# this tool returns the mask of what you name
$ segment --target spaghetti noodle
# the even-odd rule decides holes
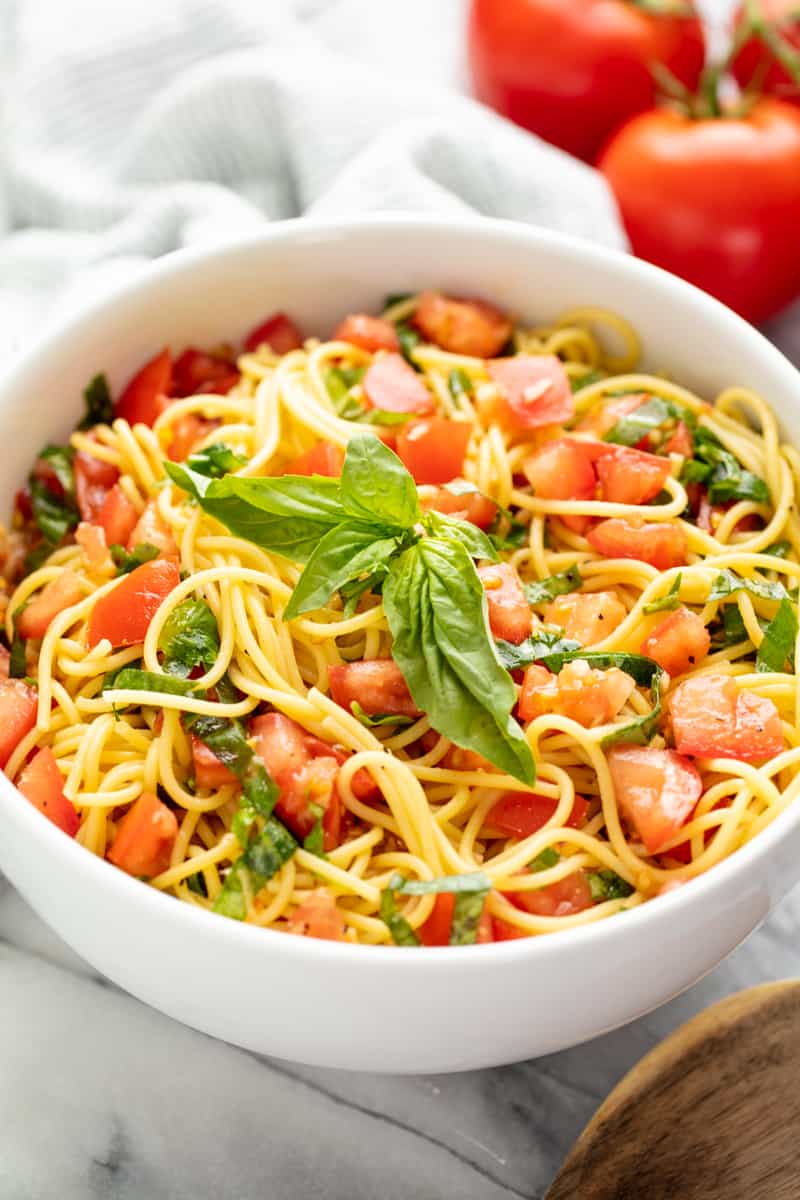
[[[800,701],[794,667],[800,570],[800,454],[784,444],[766,401],[739,387],[727,388],[712,405],[669,379],[638,371],[639,343],[629,323],[602,309],[578,309],[541,328],[514,328],[491,306],[428,294],[394,300],[380,318],[349,317],[332,341],[301,340],[284,316],[255,330],[237,361],[228,350],[156,356],[112,408],[101,379],[87,392],[92,417],[66,447],[45,450],[18,502],[6,571],[14,583],[5,614],[11,661],[0,716],[10,731],[4,769],[30,800],[85,847],[187,903],[272,928],[373,944],[452,944],[542,934],[610,917],[695,878],[756,835],[793,801],[800,787]],[[327,592],[313,552],[331,528],[352,541]],[[358,459],[376,487],[364,501],[342,499],[345,452],[353,479]],[[485,691],[463,682],[472,651],[491,656]],[[454,611],[462,594],[484,614],[467,631]],[[428,562],[437,546],[453,567],[452,579]],[[419,702],[447,687],[449,712]],[[266,500],[261,480],[277,481]]]

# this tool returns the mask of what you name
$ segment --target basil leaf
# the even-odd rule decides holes
[[[403,947],[415,947],[420,945],[420,940],[405,917],[397,911],[395,893],[390,886],[395,879],[403,877],[394,876],[390,881],[390,885],[382,891],[380,903],[380,916],[388,928],[395,945]]]
[[[298,847],[298,843],[288,830],[275,817],[270,817],[261,831],[231,867],[222,889],[214,905],[214,911],[233,919],[244,920],[247,915],[243,889],[243,879],[248,878],[251,893],[255,895],[282,867],[294,854]]]
[[[749,642],[749,637],[741,613],[737,604],[733,603],[724,606],[721,613],[722,620],[720,625],[712,634],[712,649],[717,650],[726,648],[730,646]]]
[[[398,322],[395,327],[398,339],[403,357],[413,366],[415,370],[420,370],[413,358],[413,351],[420,343],[422,339],[417,331],[410,325],[405,322]]]
[[[17,619],[24,606],[20,606],[13,614],[13,636],[10,648],[8,673],[10,678],[24,678],[27,674],[26,651],[26,640],[20,636],[17,630]]]
[[[223,443],[215,443],[189,455],[186,462],[190,470],[210,478],[220,478],[243,467],[248,460],[244,456]]]
[[[243,786],[243,801],[262,817],[269,818],[279,795],[279,789],[248,743],[243,725],[240,721],[219,717],[194,714],[183,714],[184,727],[206,745],[227,768],[239,779]]]
[[[495,563],[499,557],[491,540],[483,530],[469,522],[431,509],[424,518],[424,524],[433,535],[458,541],[465,547],[470,557],[476,559],[487,559]]]
[[[332,366],[326,369],[323,376],[327,391],[336,413],[340,418],[348,420],[362,420],[366,418],[366,411],[351,393],[351,389],[362,380],[365,373],[365,367]]]
[[[596,903],[629,897],[635,890],[630,884],[611,869],[604,869],[587,873],[587,879],[590,889],[592,901]]]
[[[186,882],[190,891],[205,898],[208,897],[207,885],[201,871],[187,877]]]
[[[455,367],[449,372],[447,382],[450,393],[454,400],[459,401],[462,396],[469,396],[473,390],[473,384],[468,374],[461,367]]]
[[[113,562],[117,568],[117,577],[127,574],[145,563],[156,559],[160,553],[159,548],[149,543],[140,543],[130,552],[124,547],[116,543],[109,547]]]
[[[430,880],[407,880],[399,875],[400,883],[394,882],[399,878],[396,874],[389,883],[397,893],[407,895],[420,895],[449,893],[454,894],[472,894],[487,893],[492,887],[491,880],[481,870],[467,874],[446,876]]]
[[[396,454],[375,437],[361,434],[354,437],[348,442],[341,478],[340,501],[347,513],[372,525],[377,523],[408,529],[422,518],[415,481]]]
[[[577,377],[570,377],[570,386],[572,393],[576,393],[584,388],[601,381],[606,377],[602,371],[592,369]]]
[[[38,457],[47,463],[53,471],[64,492],[64,496],[57,496],[50,490],[45,482],[33,473],[29,476],[29,487],[34,521],[45,539],[52,546],[59,544],[78,523],[79,515],[74,499],[75,484],[73,466],[74,452],[68,447],[46,446]]]
[[[566,663],[578,660],[585,661],[593,668],[603,670],[617,668],[629,674],[639,686],[652,686],[656,678],[664,673],[656,661],[641,654],[622,652],[602,652],[582,650],[563,653],[553,652],[538,659],[553,672],[558,672]]]
[[[188,598],[171,611],[162,629],[157,648],[164,654],[163,669],[173,676],[187,677],[193,668],[201,666],[207,669],[214,663],[219,652],[219,635],[216,618],[206,602]]]
[[[318,857],[326,858],[324,850],[324,833],[322,823],[325,810],[319,805],[312,802],[308,804],[308,809],[315,819],[312,829],[304,839],[303,848]]]
[[[412,299],[417,294],[413,292],[406,292],[402,293],[391,293],[387,295],[383,303],[382,311],[392,308],[399,304]]]
[[[308,561],[284,612],[284,620],[292,620],[306,612],[320,609],[343,585],[365,577],[372,578],[379,571],[385,574],[389,563],[402,543],[397,536],[377,537],[374,526],[340,525],[329,530],[321,539]]]
[[[553,867],[561,860],[561,855],[552,847],[547,847],[528,864],[528,868],[532,873],[537,873]]]
[[[656,397],[652,397],[641,404],[633,411],[618,420],[604,436],[604,441],[630,446],[634,446],[651,432],[657,429],[673,416],[673,410],[666,402]]]
[[[798,621],[795,606],[786,598],[781,602],[775,615],[766,628],[763,639],[757,651],[756,672],[783,672],[787,661],[790,660],[791,670],[794,671],[795,650],[798,633]]]
[[[601,746],[605,748],[619,742],[648,745],[655,732],[662,714],[662,707],[661,688],[665,673],[655,664],[657,668],[657,672],[653,677],[651,684],[653,700],[653,707],[648,713],[619,728],[615,729],[602,739]]]
[[[53,472],[67,496],[74,497],[75,492],[74,461],[75,452],[71,447],[48,445],[38,455],[39,460],[46,462]]]
[[[432,880],[406,880],[398,873],[392,877],[381,898],[381,915],[388,927],[397,945],[418,945],[419,941],[407,921],[396,912],[395,898],[396,894],[415,895],[438,894],[448,893],[456,895],[449,941],[449,945],[462,945],[473,944],[476,940],[478,927],[486,896],[491,889],[491,880],[481,871],[468,874],[444,877]],[[403,940],[398,941],[398,934]]]
[[[366,713],[357,701],[352,701],[350,707],[352,713],[360,723],[366,727],[396,726],[401,727],[414,724],[415,718],[390,713],[371,715]]]
[[[535,782],[535,766],[529,746],[520,727],[510,712],[516,703],[516,688],[500,663],[488,631],[485,591],[463,544],[438,538],[426,538],[407,549],[390,567],[383,589],[384,608],[394,641],[392,651],[418,708],[427,713],[434,728],[462,747],[476,751],[504,771],[526,783]]]
[[[741,577],[731,570],[726,568],[717,576],[707,597],[707,602],[721,599],[742,590],[760,599],[775,600],[781,601],[787,598],[786,588],[779,582],[768,581],[759,575],[747,578]]]
[[[682,576],[680,572],[675,578],[668,592],[658,599],[648,604],[643,607],[643,612],[649,614],[664,611],[672,611],[677,609],[681,603],[679,594],[681,586]]]
[[[124,667],[113,674],[113,681],[104,680],[104,690],[131,690],[187,696],[194,694],[196,690],[192,682],[185,679],[179,679],[172,675],[164,675],[129,667]]]
[[[94,376],[84,390],[83,394],[86,407],[86,414],[78,426],[81,431],[98,424],[110,424],[113,418],[113,403],[106,376],[101,373]]]
[[[682,465],[679,478],[680,482],[684,483],[706,482],[710,476],[713,468],[707,464],[694,459],[686,459]]]
[[[383,409],[373,408],[365,410],[362,409],[357,417],[345,419],[353,419],[370,424],[389,427],[404,425],[414,418],[415,413],[399,412]]]
[[[292,476],[248,478],[231,475],[211,480],[178,464],[164,462],[165,471],[175,483],[197,499],[202,509],[223,524],[233,533],[267,550],[298,563],[307,562],[322,538],[330,529],[346,520],[347,513],[340,503],[340,480],[319,476],[304,477]]]
[[[779,540],[767,547],[763,552],[766,555],[771,555],[783,559],[787,559],[792,550],[792,543],[787,540]]]
[[[581,587],[583,580],[577,564],[564,572],[524,585],[524,591],[529,604],[533,606],[544,603],[559,595],[566,594],[577,590]]]
[[[581,650],[583,646],[579,642],[545,630],[539,630],[519,644],[510,643],[501,639],[496,639],[496,646],[500,660],[507,671],[521,669],[535,662],[541,662],[543,658],[552,653],[563,654]]]
[[[695,459],[705,463],[711,469],[707,476],[709,501],[714,504],[723,504],[733,500],[751,500],[756,503],[770,504],[769,490],[764,480],[742,467],[735,455],[724,447],[718,438],[707,427],[699,426],[695,433]]]
[[[344,603],[342,619],[347,620],[351,618],[357,610],[359,601],[362,595],[369,592],[380,594],[386,571],[381,571],[367,577],[350,581],[340,586],[339,593]]]

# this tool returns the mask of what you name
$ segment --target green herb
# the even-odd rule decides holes
[[[561,859],[561,855],[552,847],[547,847],[528,864],[529,871],[536,873],[546,870],[555,866]]]
[[[481,871],[468,874],[444,877],[432,880],[406,880],[398,873],[392,876],[381,898],[381,917],[389,928],[395,943],[399,945],[419,945],[419,940],[404,917],[396,911],[396,895],[420,895],[450,893],[456,895],[449,945],[462,945],[473,944],[476,940],[478,927],[486,896],[491,889],[491,880]]]
[[[501,663],[509,671],[524,668],[531,664],[540,662],[550,654],[563,654],[582,650],[581,643],[545,629],[541,629],[518,645],[500,639],[496,639],[496,646]]]
[[[399,304],[404,303],[412,299],[417,294],[409,291],[404,293],[393,293],[386,296],[382,307],[382,311],[392,308]]]
[[[491,540],[483,530],[468,521],[431,510],[426,517],[427,527],[434,536],[444,537],[458,541],[465,547],[470,557],[477,559],[486,559],[492,562],[498,562],[498,554]]]
[[[516,688],[499,660],[487,634],[486,597],[466,548],[459,542],[430,537],[413,544],[395,561],[383,587],[384,608],[393,638],[392,654],[405,678],[417,707],[428,714],[433,727],[458,745],[478,752],[499,768],[526,783],[535,782],[535,767],[530,748],[511,711],[516,702]]]
[[[104,682],[104,690],[127,690],[187,696],[194,694],[195,688],[191,681],[177,678],[174,676],[146,671],[126,666],[113,674],[113,682],[108,682],[108,676]]]
[[[17,620],[24,606],[20,606],[13,614],[13,635],[10,648],[9,667],[9,678],[23,678],[27,675],[26,652],[26,640],[20,636],[17,630]]]
[[[189,890],[198,895],[207,898],[208,894],[206,883],[201,871],[187,877],[186,882]]]
[[[790,541],[786,540],[779,540],[767,547],[763,552],[765,555],[769,555],[783,559],[786,559],[792,551],[792,545]]]
[[[508,510],[498,506],[498,512],[492,524],[487,532],[491,542],[497,552],[501,553],[515,550],[526,544],[530,531],[529,525],[514,518]]]
[[[311,830],[304,840],[302,848],[319,857],[325,858],[324,845],[324,833],[322,824],[325,811],[321,806],[312,802],[308,804],[308,809],[314,818],[314,824]]]
[[[421,339],[420,335],[411,325],[404,322],[397,322],[396,327],[397,336],[403,356],[416,370],[420,370],[413,358],[413,352],[420,343]]]
[[[215,443],[191,454],[186,461],[190,469],[209,478],[220,478],[241,468],[248,461],[244,456],[236,452],[224,443]]]
[[[415,718],[390,713],[371,715],[366,713],[358,701],[352,701],[350,707],[352,713],[360,723],[367,727],[396,726],[407,726],[414,723]]]
[[[664,401],[653,396],[641,404],[630,413],[619,419],[604,436],[605,441],[634,447],[646,436],[663,425],[672,418],[674,410]]]
[[[733,603],[724,606],[721,612],[722,622],[712,635],[712,649],[717,650],[740,644],[749,642],[749,637],[738,604]]]
[[[625,725],[614,729],[602,739],[601,746],[605,748],[619,742],[647,745],[654,735],[662,714],[662,700],[661,691],[665,674],[659,667],[651,682],[651,694],[653,701],[653,706],[649,712]]]
[[[780,604],[775,615],[766,628],[762,641],[757,651],[756,672],[783,672],[788,659],[792,670],[794,670],[795,650],[798,633],[798,623],[795,605],[785,598]]]
[[[244,828],[258,816],[269,818],[279,795],[279,790],[248,742],[243,725],[239,720],[185,713],[183,717],[184,727],[206,745],[225,766],[239,779],[243,786],[243,805],[244,819],[238,822],[238,829],[244,834]]]
[[[114,563],[117,568],[117,577],[129,573],[138,567],[157,558],[160,553],[159,548],[149,543],[140,543],[131,551],[118,544],[113,544],[109,549]]]
[[[780,601],[786,599],[788,595],[784,586],[779,582],[769,581],[758,575],[745,578],[738,575],[730,569],[724,569],[715,579],[707,598],[708,601],[720,600],[738,591],[745,591],[756,598]]]
[[[448,388],[454,400],[459,401],[462,396],[468,396],[472,393],[473,385],[469,375],[461,367],[453,367],[448,375]]]
[[[709,464],[701,462],[695,459],[686,459],[682,465],[679,478],[681,483],[703,483],[707,481],[711,474],[713,469]]]
[[[609,868],[593,872],[587,872],[587,879],[590,889],[592,902],[598,903],[610,900],[627,898],[636,890],[625,880]]]
[[[214,662],[219,652],[219,635],[216,618],[206,602],[188,598],[173,609],[164,624],[159,639],[158,648],[164,656],[163,669],[172,676],[188,677],[193,668],[200,666],[207,670]]]
[[[298,843],[285,826],[271,816],[266,821],[263,829],[247,847],[242,855],[232,864],[222,889],[214,905],[214,911],[233,919],[244,920],[246,913],[244,890],[244,879],[248,880],[250,892],[254,895],[269,881],[296,852]]]
[[[83,394],[87,412],[77,428],[84,430],[98,424],[110,424],[113,418],[113,402],[106,377],[103,373],[95,375],[85,389]]]
[[[694,436],[694,459],[710,469],[705,477],[708,483],[708,497],[711,504],[722,504],[735,500],[750,500],[759,504],[768,504],[770,500],[769,490],[764,480],[742,467],[735,455],[724,447],[716,435],[703,425],[696,429]]]
[[[680,572],[675,578],[668,592],[660,598],[648,604],[643,607],[643,613],[650,614],[663,611],[672,611],[677,609],[680,605],[680,594],[682,576]]]
[[[603,380],[605,376],[603,372],[596,370],[589,370],[579,377],[570,377],[570,387],[572,392],[576,393],[584,388]]]
[[[54,548],[49,542],[42,540],[25,556],[23,564],[23,572],[26,575],[31,573],[42,565],[52,552]]]
[[[53,472],[66,495],[74,497],[75,492],[74,461],[75,452],[71,447],[48,445],[40,453],[38,457],[40,461],[45,461]]]
[[[407,919],[397,910],[395,891],[389,886],[382,891],[380,903],[380,916],[389,929],[393,941],[397,946],[406,947],[416,947],[420,945],[420,941]],[[393,876],[390,885],[395,880],[399,876]]]
[[[74,499],[75,487],[73,466],[74,452],[70,447],[46,446],[38,457],[50,466],[63,490],[63,496],[56,496],[43,480],[31,473],[28,482],[34,521],[51,548],[59,544],[70,531],[76,527],[79,519],[79,513]]]
[[[526,584],[524,588],[525,594],[529,604],[533,606],[550,600],[557,596],[576,591],[581,587],[583,580],[578,566],[574,566],[565,571],[532,583]]]

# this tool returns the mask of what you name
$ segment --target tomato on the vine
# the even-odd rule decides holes
[[[756,5],[750,0],[739,7],[735,17],[734,38],[736,48],[731,69],[742,88],[757,86],[760,92],[800,104],[800,0],[757,0]]]
[[[579,157],[592,162],[609,136],[627,119],[651,107],[657,97],[652,64],[660,63],[689,90],[697,88],[704,62],[704,38],[702,24],[695,12],[694,0],[558,0],[473,0],[469,22],[469,54],[472,80],[477,97],[518,124]]]
[[[800,294],[800,238],[796,235],[800,208],[800,109],[770,97],[759,99],[738,113],[698,117],[672,109],[659,109],[634,117],[609,143],[598,164],[613,189],[634,253],[696,284],[754,322],[763,321]]]

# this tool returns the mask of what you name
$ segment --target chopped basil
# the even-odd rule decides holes
[[[398,873],[391,878],[381,897],[381,917],[390,929],[393,939],[397,945],[419,945],[419,940],[404,917],[397,912],[395,898],[396,894],[409,895],[419,895],[448,893],[456,895],[449,945],[467,945],[475,942],[486,896],[491,889],[491,880],[481,871],[464,875],[448,876],[432,880],[406,880]]]
[[[602,381],[605,377],[604,373],[598,370],[590,369],[582,375],[578,377],[570,377],[570,387],[572,392],[575,393],[595,383]]]
[[[682,576],[680,572],[675,578],[668,592],[659,599],[647,604],[643,608],[643,613],[650,614],[663,611],[672,611],[677,609],[680,605],[680,592]]]
[[[350,707],[352,713],[360,723],[367,727],[396,726],[407,726],[414,723],[415,718],[391,713],[371,715],[365,712],[358,701],[352,701]]]
[[[417,370],[420,370],[413,358],[413,351],[421,343],[421,338],[418,332],[409,324],[405,322],[398,322],[396,325],[396,331],[403,357]]]
[[[452,397],[458,402],[463,395],[469,396],[473,389],[473,384],[468,374],[461,367],[453,367],[448,375],[448,387]]]
[[[651,432],[657,429],[672,417],[672,410],[666,402],[656,397],[644,401],[630,413],[619,419],[604,436],[604,441],[630,446],[634,446]]]
[[[85,389],[83,394],[87,412],[77,428],[83,430],[99,424],[110,424],[113,418],[113,403],[108,383],[105,375],[101,373],[94,376]]]
[[[216,618],[206,602],[189,598],[173,608],[164,624],[157,647],[163,653],[163,668],[169,675],[187,677],[194,667],[210,668],[219,653],[219,635]]]
[[[528,864],[529,871],[536,873],[546,870],[555,866],[561,859],[561,855],[552,847],[547,847]]]
[[[191,454],[186,461],[190,469],[209,478],[220,478],[241,468],[248,461],[245,457],[223,443],[215,443]]]
[[[598,903],[610,900],[628,898],[636,889],[611,869],[602,869],[598,871],[587,872],[587,879],[590,889],[592,901]]]
[[[392,308],[399,304],[404,303],[414,298],[417,293],[411,292],[405,292],[403,293],[392,293],[386,296],[382,307],[382,311]]]
[[[26,640],[20,636],[17,630],[17,619],[24,606],[20,606],[13,614],[13,636],[10,647],[9,668],[9,678],[23,678],[27,675],[26,654]]]
[[[380,903],[380,916],[388,928],[395,945],[403,947],[416,947],[420,945],[420,940],[405,917],[397,911],[395,893],[390,886],[382,891]],[[398,877],[394,876],[391,882]]]
[[[649,712],[625,725],[613,730],[603,738],[601,745],[605,748],[619,742],[647,745],[654,735],[662,714],[662,704],[661,687],[666,674],[659,668],[657,673],[653,676],[651,684],[651,693],[653,700],[653,706]]]
[[[769,489],[763,479],[742,467],[735,455],[726,449],[714,433],[703,425],[696,429],[694,436],[694,460],[708,468],[703,480],[708,482],[708,497],[711,504],[722,504],[736,500],[750,500],[759,504],[770,504]],[[685,481],[695,481],[700,468],[691,468],[691,479],[686,474],[687,462],[681,477]]]
[[[565,571],[532,583],[528,583],[524,587],[525,594],[529,604],[533,606],[546,602],[557,596],[570,593],[577,590],[581,587],[583,580],[577,564]]]
[[[108,676],[104,682],[104,690],[129,690],[187,696],[195,694],[195,688],[191,681],[174,676],[146,671],[126,666],[114,673],[110,682]]]
[[[730,646],[749,642],[749,637],[741,613],[737,604],[733,603],[723,606],[721,614],[722,619],[720,625],[716,627],[712,633],[712,649],[716,651]]]
[[[518,645],[497,638],[495,645],[501,662],[508,671],[524,668],[534,662],[540,662],[550,654],[557,653],[562,654],[581,650],[581,643],[565,637],[561,634],[541,629]]]
[[[186,882],[190,891],[205,898],[209,897],[206,884],[202,872],[197,872],[187,877]]]
[[[769,555],[783,559],[786,559],[792,551],[792,543],[787,540],[779,540],[767,547],[763,552],[765,555]]]
[[[243,786],[243,805],[252,808],[252,820],[257,815],[266,818],[270,817],[279,794],[278,788],[248,743],[243,725],[239,720],[185,713],[183,717],[184,727],[206,745],[225,766],[239,779]],[[251,814],[245,811],[245,818],[250,820]]]
[[[44,538],[51,548],[59,544],[70,531],[78,525],[79,513],[74,499],[75,487],[73,466],[74,452],[70,447],[46,446],[38,458],[47,463],[61,485],[64,494],[60,496],[53,493],[44,481],[31,472],[28,480],[33,518]]]
[[[780,604],[774,617],[767,626],[761,643],[757,651],[756,672],[783,672],[788,659],[792,671],[794,671],[795,650],[798,633],[798,624],[796,608],[788,599],[783,599]]]
[[[734,571],[726,568],[715,579],[707,598],[708,601],[720,600],[738,591],[744,590],[756,598],[781,601],[787,598],[788,594],[785,588],[779,581],[769,581],[758,575],[745,578],[737,575]]]
[[[66,495],[74,497],[75,492],[74,459],[75,453],[72,447],[48,445],[38,455],[39,460],[46,462],[53,472]]]
[[[117,568],[116,573],[118,577],[129,573],[138,567],[157,558],[160,553],[159,548],[149,543],[140,543],[131,551],[116,543],[109,547],[113,562]]]
[[[222,889],[214,905],[214,911],[233,919],[245,920],[246,908],[244,893],[244,878],[248,880],[250,891],[254,895],[291,859],[298,847],[298,843],[284,825],[273,817],[269,817],[263,828],[249,844],[242,855],[232,864]]]
[[[703,483],[707,481],[712,472],[712,468],[709,464],[701,462],[695,459],[686,459],[682,465],[679,478],[681,483]]]
[[[324,833],[322,823],[325,811],[321,806],[312,802],[307,806],[314,819],[314,824],[311,830],[304,840],[302,848],[319,857],[325,858],[324,845]]]

